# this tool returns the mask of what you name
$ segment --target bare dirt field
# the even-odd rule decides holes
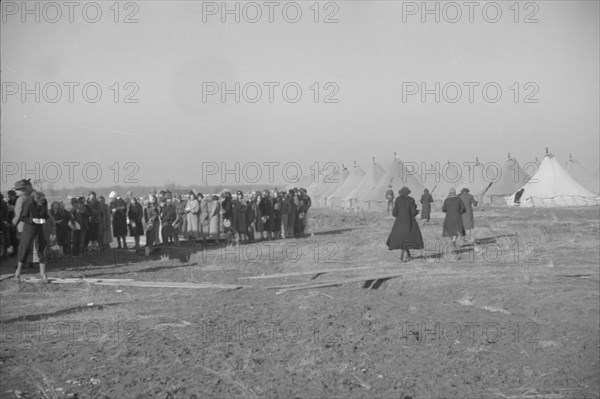
[[[242,288],[164,288],[132,286],[127,282],[101,286],[84,280],[66,284],[1,281],[0,398],[263,398],[598,398],[600,394],[599,339],[599,209],[591,207],[567,209],[488,209],[476,211],[475,243],[451,252],[441,234],[442,215],[437,213],[422,231],[427,247],[408,263],[399,262],[399,252],[386,250],[385,242],[394,219],[384,214],[360,216],[336,211],[314,210],[311,216],[312,237],[198,251],[186,246],[161,248],[161,253],[149,258],[115,250],[75,260],[64,257],[49,264],[50,278],[132,279],[137,281],[228,284]],[[13,258],[2,262],[2,275],[14,271]],[[37,277],[37,270],[26,270],[26,277]]]

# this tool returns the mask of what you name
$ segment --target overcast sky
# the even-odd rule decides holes
[[[202,184],[202,164],[224,162],[230,170],[254,162],[298,162],[306,175],[314,162],[368,166],[373,155],[382,163],[389,162],[394,150],[406,162],[487,161],[503,162],[509,153],[523,163],[542,157],[547,146],[563,162],[571,153],[593,172],[599,163],[599,1],[544,1],[521,3],[517,22],[513,2],[499,2],[502,15],[495,24],[495,6],[483,10],[484,2],[474,9],[472,24],[469,20],[469,9],[459,1],[463,15],[455,24],[445,21],[456,16],[456,9],[440,7],[440,24],[430,14],[421,22],[421,2],[379,1],[348,1],[319,4],[319,22],[315,24],[315,2],[279,2],[269,23],[269,8],[258,1],[263,17],[251,24],[257,9],[240,6],[240,23],[228,14],[226,23],[221,22],[220,2],[141,1],[121,5],[117,24],[113,2],[98,2],[103,14],[96,24],[83,19],[83,3],[74,10],[72,24],[65,6],[59,19],[54,9],[40,7],[40,23],[31,14],[22,22],[21,3],[2,2],[2,42],[1,65],[3,91],[1,119],[2,192],[21,177],[14,165],[31,168],[40,161],[40,175],[56,176],[54,161],[63,167],[57,187],[85,184],[81,166],[94,161],[101,167],[102,177],[95,185],[113,184],[118,163],[117,183],[128,184],[127,175],[141,184]],[[455,81],[462,89],[462,97],[454,104],[455,84],[440,92],[439,104],[430,93],[423,102],[420,93],[408,95],[423,82],[431,89]],[[232,90],[240,82],[240,103],[230,93],[223,104],[220,94],[207,92],[224,84]],[[90,84],[88,102],[80,89],[91,81],[103,90],[98,102],[91,103],[96,91]],[[33,93],[21,98],[21,83],[33,91],[40,82],[39,103]],[[71,184],[65,162],[78,162]],[[66,82],[76,82],[72,104]],[[469,102],[469,87],[463,82],[475,82],[473,100]],[[56,85],[62,86],[62,97],[54,103]],[[262,96],[255,104],[256,88],[252,81],[262,88]],[[93,6],[84,14],[89,21],[96,17]],[[295,17],[298,6],[303,14],[297,23],[287,22]],[[218,172],[207,183],[218,183],[223,176]],[[265,82],[273,83],[273,102],[269,102],[269,87]],[[487,98],[481,93],[485,83],[491,83]],[[303,93],[295,103],[295,87],[300,87]],[[275,167],[276,180],[281,180],[282,167]],[[138,23],[122,23],[127,14]],[[503,92],[494,104],[496,86]],[[96,171],[92,168],[87,179],[93,182]],[[281,87],[288,84],[287,101]],[[338,23],[323,23],[327,16]],[[528,16],[538,23],[523,23]],[[234,187],[232,174],[225,181]]]

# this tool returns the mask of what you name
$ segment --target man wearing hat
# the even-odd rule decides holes
[[[459,197],[462,201],[465,207],[466,211],[462,214],[463,226],[465,230],[465,240],[469,242],[475,241],[471,238],[471,232],[474,227],[474,218],[473,207],[478,205],[478,203],[475,199],[470,193],[470,190],[467,188],[463,188],[460,193]]]

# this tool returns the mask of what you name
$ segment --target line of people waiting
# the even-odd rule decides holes
[[[229,243],[238,243],[304,236],[307,228],[307,213],[311,205],[311,200],[304,188],[297,188],[287,191],[267,190],[247,193],[238,190],[234,199],[228,189],[218,195],[204,195],[194,190],[189,192],[187,196],[171,194],[170,190],[153,191],[144,198],[135,197],[130,190],[124,198],[114,191],[109,194],[108,200],[92,191],[85,197],[70,198],[70,209],[66,207],[64,202],[54,201],[49,207],[44,194],[34,190],[29,180],[19,180],[8,194],[7,202],[2,196],[2,223],[3,255],[18,254],[17,278],[24,263],[40,263],[40,275],[45,278],[45,260],[48,244],[52,245],[53,250],[76,257],[88,251],[109,249],[115,240],[117,249],[128,249],[126,236],[134,237],[133,251],[142,251],[140,237],[145,236],[145,254],[150,253],[157,245],[180,245],[180,237],[187,238],[192,246],[200,239],[206,246],[208,239],[218,245],[223,233]]]

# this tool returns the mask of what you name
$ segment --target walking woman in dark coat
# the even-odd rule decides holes
[[[409,249],[424,249],[424,244],[420,229],[416,220],[418,212],[415,201],[410,195],[410,190],[406,187],[402,187],[399,192],[399,196],[396,199],[392,211],[392,215],[396,218],[386,244],[390,250],[401,249],[402,253],[400,259],[405,262],[412,259]],[[406,251],[407,257],[403,257]]]
[[[465,232],[463,225],[462,215],[466,210],[462,200],[457,196],[454,188],[450,188],[448,197],[445,200],[442,207],[442,211],[446,213],[443,225],[443,237],[451,237],[453,245],[456,246],[456,241],[459,236],[464,236]]]
[[[431,208],[431,203],[433,203],[433,198],[428,189],[425,189],[423,194],[421,197],[420,202],[422,206],[421,215],[420,219],[423,221],[423,225],[427,222],[431,221],[430,220]]]

